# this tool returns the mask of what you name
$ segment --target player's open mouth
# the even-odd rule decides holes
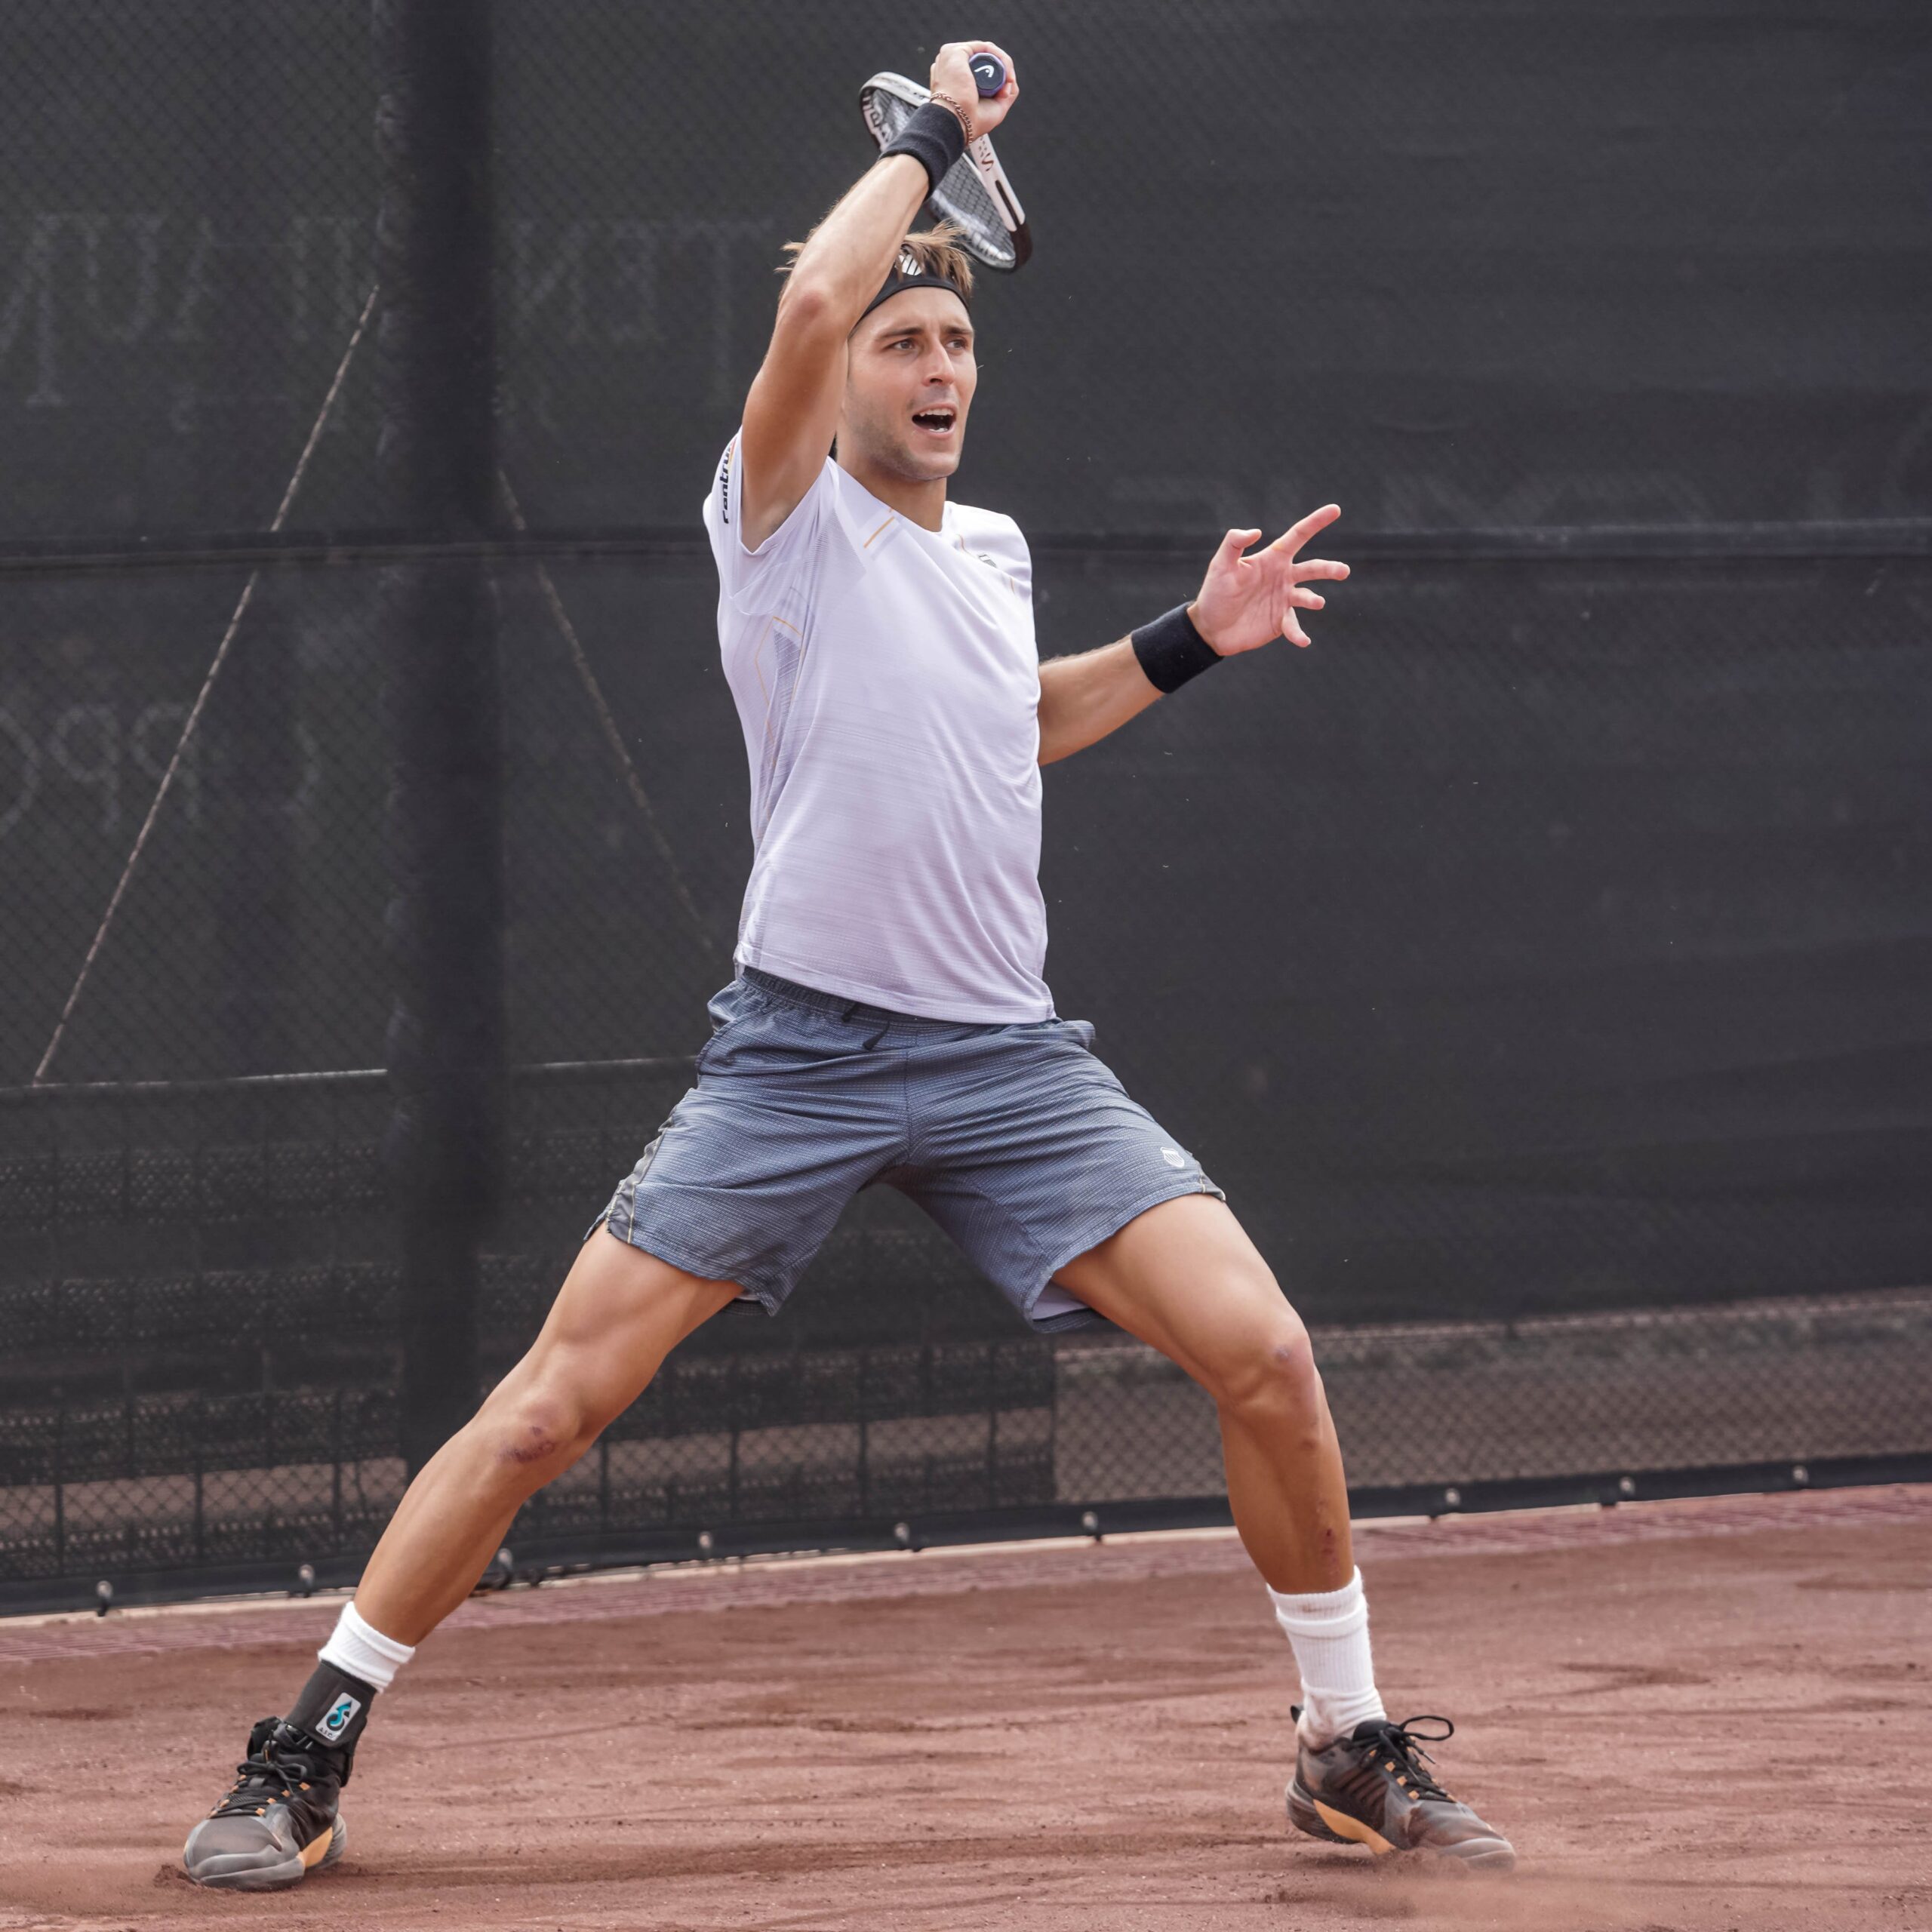
[[[942,406],[916,412],[912,418],[915,424],[928,432],[937,434],[947,434],[955,427],[957,412],[950,406]]]

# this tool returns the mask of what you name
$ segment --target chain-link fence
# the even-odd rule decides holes
[[[1310,1319],[1364,1506],[1909,1466],[1930,1455],[1932,790],[1924,721],[1932,689],[1932,36],[1903,0],[1783,10],[1402,4],[991,6],[973,20],[894,6],[177,3],[45,11],[15,35],[0,204],[0,1598],[354,1574],[423,1444],[531,1339],[583,1227],[682,1089],[730,949],[749,853],[740,732],[715,657],[713,580],[695,514],[769,327],[774,263],[865,164],[857,86],[880,66],[923,74],[941,32],[984,32],[1013,49],[1026,94],[1001,144],[1038,237],[1035,261],[977,303],[983,377],[959,495],[1011,511],[1032,539],[1042,652],[1088,648],[1186,596],[1220,530],[1343,503],[1334,547],[1358,566],[1305,654],[1267,653],[1203,682],[1047,777],[1050,980],[1131,1089],[1196,1149]],[[1211,1407],[1162,1361],[1118,1339],[1033,1337],[904,1202],[867,1193],[779,1322],[734,1311],[702,1330],[589,1459],[531,1506],[512,1541],[531,1561],[922,1535],[1211,1513],[1220,1487]],[[450,481],[438,426],[482,420],[422,374],[436,130],[466,140],[490,460]],[[410,68],[411,23],[469,14],[480,103]],[[424,1152],[454,1106],[488,1127],[454,1180]],[[425,1283],[422,1242],[441,1226],[467,1266]],[[449,1041],[478,1044],[452,1103]],[[454,958],[424,934],[471,921]]]

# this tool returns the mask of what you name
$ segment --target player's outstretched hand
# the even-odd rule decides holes
[[[1331,503],[1309,514],[1252,557],[1246,554],[1263,534],[1260,529],[1229,530],[1211,561],[1189,615],[1201,635],[1223,657],[1254,650],[1284,635],[1303,648],[1310,642],[1297,612],[1324,609],[1326,599],[1306,586],[1315,580],[1343,580],[1351,574],[1346,565],[1324,559],[1297,560],[1297,552],[1316,535],[1340,517],[1340,507]]]
[[[971,116],[974,137],[989,134],[1004,120],[1020,91],[1012,58],[995,44],[987,41],[972,41],[943,45],[931,69],[929,85],[931,93],[945,95]],[[1008,78],[998,94],[981,98],[969,65],[972,56],[983,51],[998,54],[1005,67]]]

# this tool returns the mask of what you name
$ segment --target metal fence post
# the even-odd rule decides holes
[[[502,728],[494,584],[483,562],[432,556],[399,564],[386,573],[382,602],[389,749],[389,829],[393,892],[387,917],[396,989],[386,1049],[394,1103],[385,1149],[399,1209],[403,1454],[413,1471],[466,1418],[478,1398],[478,1241],[497,1195],[503,1107]],[[382,418],[377,463],[396,522],[429,540],[485,538],[494,528],[494,328],[491,311],[489,8],[478,0],[374,0],[372,17],[383,182],[376,242]]]

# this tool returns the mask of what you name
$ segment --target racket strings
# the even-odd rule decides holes
[[[987,265],[1008,270],[1017,265],[1017,251],[1011,234],[969,152],[954,164],[928,199],[934,211],[961,230],[963,245]],[[866,116],[879,130],[881,146],[894,140],[923,101],[907,99],[895,91],[875,87],[866,91]]]

